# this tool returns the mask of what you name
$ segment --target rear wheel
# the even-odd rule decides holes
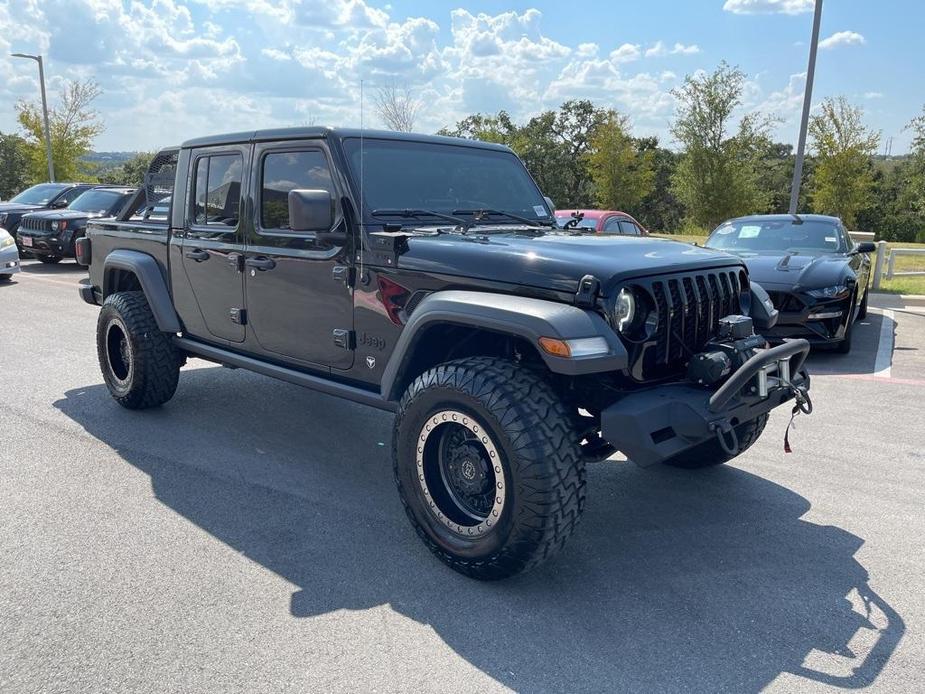
[[[182,354],[172,343],[169,334],[160,331],[142,291],[114,293],[106,299],[100,312],[97,328],[98,359],[107,386],[113,398],[123,406],[130,409],[143,409],[161,405],[172,397],[177,388]]]
[[[39,261],[45,264],[57,264],[62,260],[62,256],[48,255],[39,255],[35,257],[37,257]]]
[[[532,568],[561,549],[576,526],[585,502],[585,469],[571,419],[560,399],[542,378],[508,361],[491,358],[468,358],[438,366],[416,378],[402,398],[393,436],[393,463],[398,491],[412,524],[430,550],[453,569],[474,578],[488,580],[504,578]]]
[[[720,444],[718,440],[714,438],[684,451],[664,461],[665,465],[688,469],[696,469],[715,466],[725,463],[735,458],[749,448],[759,438],[767,423],[769,415],[763,414],[752,420],[733,427],[739,446],[739,452],[735,455],[730,455]]]

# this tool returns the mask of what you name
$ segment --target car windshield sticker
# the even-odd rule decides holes
[[[761,230],[761,226],[755,226],[745,225],[740,228],[739,238],[744,239],[749,238],[753,238],[758,237]]]
[[[830,237],[828,236],[824,238],[826,242],[829,243],[835,244],[837,241],[836,237]]]
[[[546,209],[540,205],[534,205],[533,209],[537,217],[542,217],[547,215]]]

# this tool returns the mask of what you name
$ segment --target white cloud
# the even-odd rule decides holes
[[[589,57],[596,56],[599,50],[599,46],[595,43],[580,43],[576,49],[576,54],[580,57]]]
[[[862,45],[866,43],[866,39],[860,33],[852,31],[839,31],[819,42],[819,47],[823,49],[829,49],[841,46],[856,45]]]
[[[686,45],[681,43],[675,43],[670,49],[663,41],[659,40],[644,52],[646,57],[661,57],[671,55],[691,55],[700,53],[701,49],[695,44]]]
[[[641,57],[640,45],[625,43],[610,53],[610,59],[616,63],[622,63],[631,62],[637,60]]]
[[[869,100],[880,99],[884,97],[883,93],[876,91],[868,91],[863,94],[863,98]]]
[[[814,0],[726,0],[722,9],[737,14],[783,14],[794,15],[813,11],[814,5]]]

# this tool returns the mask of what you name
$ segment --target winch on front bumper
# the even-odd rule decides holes
[[[661,385],[648,390],[627,395],[601,412],[602,437],[636,463],[644,467],[661,462],[685,450],[716,437],[730,456],[739,453],[734,427],[749,421],[794,398],[802,411],[809,412],[811,408],[808,394],[810,379],[803,365],[811,347],[804,339],[789,340],[773,348],[756,348],[756,336],[751,335],[708,344],[711,351],[691,356],[690,382]],[[711,365],[718,367],[711,379]],[[723,353],[732,355],[732,359],[723,357]],[[711,390],[710,384],[722,384]],[[752,333],[749,320],[747,330]]]

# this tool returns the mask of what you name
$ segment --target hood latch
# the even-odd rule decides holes
[[[596,304],[600,288],[600,281],[594,276],[589,274],[582,277],[574,300],[575,305],[584,308],[593,308]]]

